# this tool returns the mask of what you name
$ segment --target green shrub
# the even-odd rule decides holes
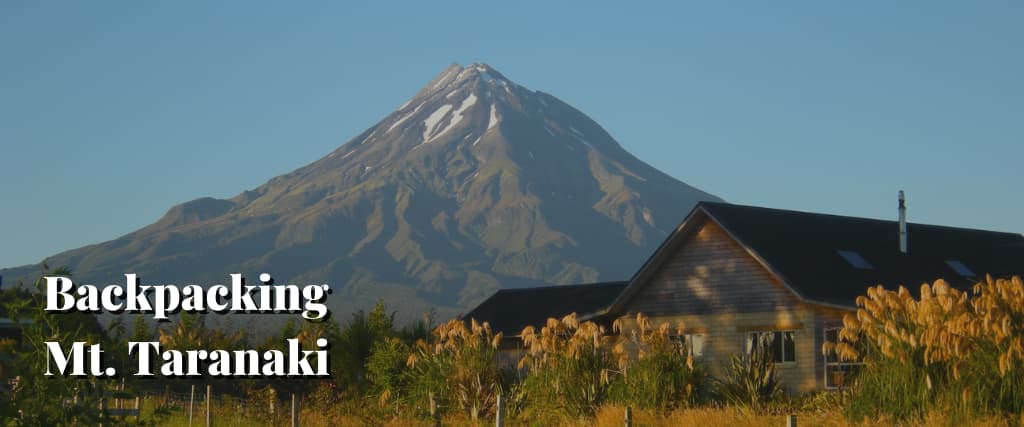
[[[612,377],[615,372],[614,356],[611,351],[611,337],[605,335],[604,329],[592,322],[579,322],[573,313],[561,319],[549,319],[546,326],[538,333],[534,327],[528,327],[521,333],[527,352],[520,362],[520,368],[526,368],[528,373],[524,381],[525,392],[533,405],[563,411],[567,416],[580,417],[592,415],[597,408],[610,397]]]
[[[424,409],[428,409],[429,395],[433,393],[443,407],[457,407],[475,420],[484,415],[493,413],[495,402],[501,386],[501,373],[496,362],[497,348],[503,336],[492,334],[487,323],[480,324],[473,319],[469,324],[456,318],[434,329],[432,342],[418,341],[407,363],[411,370],[409,397],[417,406],[422,403]]]
[[[898,419],[915,418],[920,419],[932,410],[943,410],[965,420],[978,415],[1021,414],[1024,410],[1024,284],[1020,277],[996,280],[988,277],[985,282],[977,283],[971,292],[961,292],[940,279],[932,285],[922,285],[919,298],[915,299],[905,287],[890,292],[880,286],[869,288],[866,296],[857,297],[857,314],[845,316],[840,343],[827,343],[823,351],[834,352],[843,360],[862,360],[865,364],[855,383],[850,415],[858,419],[884,413]]]
[[[685,341],[685,328],[680,324],[674,329],[667,323],[663,323],[657,328],[653,328],[648,318],[642,314],[638,314],[636,320],[636,328],[628,331],[623,330],[622,322],[616,322],[615,328],[619,331],[620,335],[629,337],[627,342],[636,350],[632,353],[627,352],[622,341],[612,351],[618,356],[621,380],[614,383],[616,400],[623,404],[641,408],[664,409],[681,406],[689,406],[701,401],[707,393],[707,375],[691,354]]]
[[[726,370],[726,378],[721,382],[719,393],[723,399],[732,404],[749,407],[759,411],[782,396],[782,388],[777,378],[771,348],[772,335],[768,334],[759,335],[759,342],[753,343],[751,350],[746,356],[735,355],[731,357]]]

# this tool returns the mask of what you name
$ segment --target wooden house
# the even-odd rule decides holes
[[[608,324],[617,319],[629,324],[639,312],[649,316],[654,324],[682,321],[686,327],[686,344],[714,375],[719,374],[730,356],[747,352],[760,334],[770,336],[778,374],[787,392],[800,392],[841,386],[844,372],[853,367],[825,357],[820,350],[825,339],[832,339],[845,314],[855,310],[855,299],[870,286],[881,284],[892,289],[902,284],[913,290],[940,278],[964,289],[987,274],[1000,278],[1024,274],[1024,235],[920,224],[905,224],[902,245],[899,222],[705,202],[698,204],[631,279],[625,282],[501,290],[462,317],[488,322],[509,337],[510,359],[514,358],[515,336],[527,325],[542,326],[548,317],[559,317],[575,312],[582,318]]]

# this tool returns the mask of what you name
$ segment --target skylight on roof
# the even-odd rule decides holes
[[[865,270],[870,270],[874,267],[869,263],[858,253],[854,251],[850,250],[838,250],[837,253],[854,268]]]
[[[976,275],[973,271],[968,268],[965,264],[960,261],[956,260],[946,260],[945,263],[957,273],[964,277],[975,277]]]

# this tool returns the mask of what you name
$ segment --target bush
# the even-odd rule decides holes
[[[889,292],[880,286],[868,289],[867,295],[857,298],[857,315],[846,315],[838,344],[826,344],[824,351],[834,352],[844,360],[864,360],[865,368],[857,380],[850,410],[854,417],[866,417],[880,411],[897,418],[920,417],[934,409],[950,409],[965,419],[978,414],[1020,414],[1024,409],[1024,284],[1019,276],[1008,280],[994,280],[989,276],[985,282],[977,283],[971,293],[958,291],[943,281],[922,285],[919,299],[914,299],[904,287]]]
[[[611,376],[615,372],[614,357],[610,349],[612,338],[605,335],[604,329],[592,322],[579,323],[574,312],[560,320],[551,318],[538,334],[534,327],[527,327],[521,334],[527,353],[520,361],[519,366],[529,371],[524,383],[525,392],[535,404],[553,406],[571,417],[590,416],[609,396]]]
[[[473,320],[468,325],[463,321],[454,319],[435,328],[432,344],[422,340],[417,342],[406,364],[411,368],[409,394],[413,402],[426,404],[432,392],[443,406],[453,405],[470,415],[470,419],[477,420],[481,415],[493,413],[496,397],[500,392],[501,374],[496,362],[496,353],[502,334],[492,335],[488,323],[481,324]]]
[[[375,344],[366,364],[367,379],[371,385],[371,393],[377,397],[381,406],[388,406],[397,407],[405,402],[410,376],[406,364],[412,349],[400,340],[396,338],[389,338]]]
[[[758,338],[760,342],[754,343],[749,354],[745,356],[734,355],[730,359],[725,379],[721,384],[719,393],[729,403],[752,408],[756,410],[764,409],[768,405],[782,396],[782,388],[775,374],[775,367],[771,350],[771,335],[765,334]]]
[[[618,365],[622,373],[622,379],[616,383],[616,400],[623,404],[642,408],[665,409],[677,406],[689,406],[701,400],[706,393],[707,375],[695,362],[683,340],[685,336],[685,327],[680,323],[674,330],[667,322],[653,329],[648,317],[639,313],[636,318],[637,327],[629,333],[629,344],[636,349],[634,358],[625,349],[625,342],[621,342],[612,350],[618,359]],[[623,335],[627,335],[619,321],[613,326]]]

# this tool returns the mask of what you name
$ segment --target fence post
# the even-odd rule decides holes
[[[135,403],[135,408],[137,412],[136,414],[137,421],[141,420],[143,418],[141,417],[142,411],[141,396],[136,396]]]
[[[295,393],[292,393],[291,400],[291,427],[298,427],[299,423],[299,418],[298,403],[297,398]]]
[[[786,418],[786,427],[797,427],[797,419],[796,415],[788,415]]]
[[[504,427],[504,400],[503,395],[499,393],[497,397],[496,406],[495,427]]]
[[[429,410],[431,418],[435,427],[439,427],[441,425],[440,418],[440,414],[438,410],[438,403],[435,395],[432,391],[429,394]]]
[[[624,426],[627,427],[632,427],[632,410],[630,406],[627,406],[625,410],[624,419]]]
[[[212,427],[213,425],[212,411],[211,407],[212,401],[212,386],[209,384],[207,384],[206,391],[206,427]]]
[[[191,389],[189,407],[188,423],[189,427],[191,427],[193,420],[195,389],[195,384],[191,384]],[[165,401],[165,405],[167,404]]]

